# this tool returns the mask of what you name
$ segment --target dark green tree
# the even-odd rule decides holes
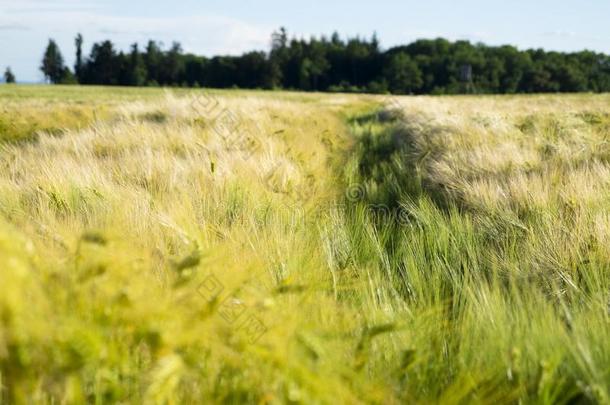
[[[500,87],[498,92],[508,94],[517,93],[520,89],[520,84],[522,83],[525,72],[529,69],[532,63],[531,59],[527,53],[520,52],[517,48],[510,46],[504,46],[499,48],[498,52],[501,58],[504,62],[504,70],[500,80]]]
[[[182,55],[182,48],[179,42],[173,42],[171,48],[163,54],[159,61],[159,77],[157,78],[157,82],[162,85],[174,85],[182,83],[184,66]]]
[[[249,52],[240,57],[236,62],[238,75],[237,82],[237,87],[248,88],[259,88],[270,89],[276,86],[275,78],[273,76],[272,66],[270,62],[267,58],[264,52]]]
[[[384,71],[384,76],[388,81],[390,91],[397,94],[408,94],[419,91],[423,84],[422,74],[416,63],[412,60],[408,54],[404,53],[398,53],[391,56]]]
[[[4,79],[7,84],[11,84],[16,83],[16,78],[12,71],[10,67],[7,67],[4,73]]]
[[[65,73],[63,57],[58,46],[54,40],[50,39],[44,54],[41,66],[40,68],[46,79],[50,82],[55,84],[61,82]]]
[[[323,80],[330,66],[330,65],[326,57],[326,49],[325,42],[320,41],[315,38],[312,38],[309,43],[304,47],[305,55],[301,62],[300,79],[300,85],[302,89],[309,90],[320,90],[324,85]]]
[[[371,44],[366,41],[359,38],[355,38],[348,41],[345,50],[345,56],[347,81],[353,85],[358,86],[366,85],[372,78],[368,67],[371,55],[373,54]]]
[[[184,70],[184,78],[188,86],[193,87],[198,87],[204,83],[205,79],[205,73],[208,61],[204,58],[193,55],[185,55]]]
[[[147,78],[147,72],[143,57],[139,51],[138,43],[134,43],[131,47],[131,52],[129,56],[129,60],[127,77],[127,81],[126,85],[135,86],[141,86],[145,85]]]
[[[121,72],[121,60],[117,55],[112,42],[107,40],[101,43],[95,43],[92,48],[90,56],[86,66],[85,83],[90,84],[115,85],[120,84],[119,76]]]
[[[144,59],[147,71],[147,84],[152,85],[159,84],[161,69],[161,61],[163,56],[160,45],[156,42],[151,40],[147,44],[144,56]]]
[[[269,88],[275,88],[282,87],[283,83],[283,70],[289,57],[288,44],[288,35],[285,27],[281,27],[279,30],[272,33],[271,44],[271,50],[269,54],[269,64],[270,62],[269,71]]]
[[[82,74],[83,66],[82,53],[83,37],[80,33],[76,36],[75,40],[76,54],[76,58],[74,68],[74,74],[79,82],[82,80]]]

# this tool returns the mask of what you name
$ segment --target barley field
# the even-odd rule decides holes
[[[227,404],[378,404],[411,403],[610,404],[610,95],[399,97],[278,92],[138,89],[65,86],[0,86],[0,397],[3,404],[142,404],[222,403]]]

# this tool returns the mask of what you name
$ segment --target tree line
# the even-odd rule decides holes
[[[610,56],[590,51],[564,53],[533,49],[522,51],[512,46],[490,46],[462,41],[452,42],[442,38],[419,40],[409,44],[382,50],[375,34],[370,38],[359,37],[343,39],[336,33],[329,37],[303,39],[289,38],[286,29],[282,28],[272,34],[270,51],[250,51],[239,56],[216,56],[209,58],[183,52],[181,45],[175,42],[166,50],[160,42],[150,40],[143,49],[135,42],[127,52],[119,50],[108,40],[93,44],[88,56],[83,56],[83,37],[79,34],[75,37],[76,60],[73,70],[66,66],[56,41],[50,40],[44,54],[41,69],[50,83],[137,86],[182,86],[187,87],[288,89],[310,91],[355,92],[407,94],[517,93],[554,92],[610,92]]]

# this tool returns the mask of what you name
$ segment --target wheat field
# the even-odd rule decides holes
[[[396,97],[269,92],[2,86],[0,90],[0,375],[3,403],[150,403],[307,404],[400,403],[610,403],[610,95]]]

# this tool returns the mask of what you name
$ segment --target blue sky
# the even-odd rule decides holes
[[[606,0],[520,0],[506,1],[463,0],[459,1],[439,0],[416,1],[408,0],[324,0],[290,1],[270,0],[185,0],[181,1],[133,0],[0,0],[0,70],[10,65],[20,81],[38,81],[43,78],[37,67],[48,38],[56,38],[68,64],[72,66],[74,50],[73,38],[78,31],[84,35],[86,54],[93,42],[111,38],[123,50],[136,41],[143,43],[150,38],[161,40],[168,46],[174,40],[181,42],[186,51],[204,55],[236,54],[253,49],[267,49],[271,32],[280,26],[286,26],[291,34],[298,36],[329,34],[336,30],[344,36],[369,35],[376,31],[384,48],[422,38],[444,37],[450,39],[466,39],[476,42],[481,41],[491,45],[512,44],[524,49],[532,47],[566,51],[588,49],[610,53],[610,1]]]

